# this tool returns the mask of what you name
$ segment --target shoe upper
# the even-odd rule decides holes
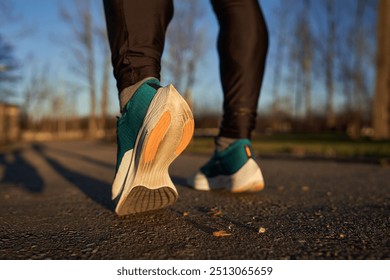
[[[116,170],[117,172],[121,162],[124,154],[129,150],[134,148],[137,136],[141,127],[150,104],[158,89],[161,87],[157,79],[149,79],[140,86],[126,105],[124,112],[121,117],[117,121],[117,159]]]
[[[220,175],[231,175],[235,173],[251,158],[253,158],[254,153],[249,139],[240,139],[231,144],[231,145],[221,152],[215,151],[213,156],[200,170],[205,176],[211,178]]]

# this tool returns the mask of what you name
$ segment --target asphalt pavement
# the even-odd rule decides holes
[[[27,144],[11,152],[0,154],[0,259],[390,259],[390,167],[376,164],[328,160],[268,157],[258,157],[267,186],[262,192],[251,194],[232,194],[225,192],[198,192],[186,187],[186,178],[196,171],[209,157],[186,152],[173,163],[170,169],[173,180],[177,186],[180,198],[172,207],[148,213],[133,215],[122,218],[116,216],[111,198],[111,185],[114,175],[116,151],[115,145],[98,142],[70,141],[32,144]]]

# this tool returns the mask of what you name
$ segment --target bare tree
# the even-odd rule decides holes
[[[386,0],[379,0],[377,8],[378,19],[377,24],[377,46],[376,69],[377,69],[376,80],[375,95],[373,105],[373,120],[374,138],[379,139],[390,139],[390,35],[390,20],[389,16],[390,12],[390,2]]]
[[[287,24],[288,16],[290,12],[290,5],[280,4],[275,11],[275,15],[278,20],[276,26],[275,30],[276,38],[276,45],[274,54],[275,60],[273,72],[272,89],[273,100],[272,111],[273,127],[277,129],[281,126],[281,105],[283,98],[280,94],[280,88],[283,82],[283,67],[285,63],[286,55],[286,47],[288,43],[287,31]]]
[[[354,58],[352,75],[353,79],[354,106],[354,115],[351,129],[350,130],[351,136],[356,137],[360,136],[361,117],[363,104],[362,103],[363,78],[362,63],[363,47],[362,28],[359,26],[361,22],[360,21],[363,16],[364,10],[364,0],[358,0],[356,4],[355,17],[354,22],[354,27],[355,31],[353,36],[353,40],[355,44],[355,54]]]
[[[58,136],[63,136],[67,131],[66,125],[65,106],[65,101],[64,94],[59,92],[55,92],[55,94],[51,94],[50,96],[49,103],[49,112],[51,116],[52,126],[51,132],[54,133],[58,134]]]
[[[312,88],[312,67],[314,54],[313,53],[313,36],[310,23],[309,25],[310,0],[304,0],[302,8],[296,15],[296,20],[293,39],[290,45],[290,67],[295,70],[291,70],[296,76],[297,81],[296,86],[296,98],[295,105],[296,115],[300,110],[302,101],[304,101],[304,113],[306,120],[310,123],[312,114],[311,110]]]
[[[335,0],[327,0],[325,6],[326,4],[326,20],[327,24],[326,49],[324,57],[325,57],[325,75],[326,83],[325,81],[327,95],[326,102],[326,124],[328,128],[334,128],[336,122],[335,117],[333,102],[334,96],[334,70],[336,55],[336,49],[335,51],[337,37],[336,28]]]
[[[74,44],[69,44],[72,53],[75,59],[76,63],[75,65],[73,61],[73,70],[82,75],[88,83],[90,99],[90,112],[88,124],[89,136],[94,137],[97,130],[96,109],[95,61],[94,50],[94,31],[93,18],[91,8],[91,4],[89,0],[83,1],[74,1],[74,10],[68,10],[63,7],[60,10],[62,18],[68,25],[72,33]]]
[[[372,7],[374,1],[359,0],[355,2],[353,22],[350,31],[350,41],[352,52],[352,60],[350,66],[349,74],[351,81],[351,96],[350,100],[352,104],[351,119],[348,126],[349,135],[354,138],[360,137],[360,131],[363,124],[364,120],[368,118],[371,107],[371,96],[372,91],[370,88],[367,76],[368,68],[374,65],[367,65],[367,61],[372,64],[373,60],[371,56],[372,54],[371,48],[369,43],[372,38],[367,19],[367,14]]]
[[[106,129],[106,125],[108,106],[109,83],[110,79],[111,61],[111,57],[109,49],[108,40],[108,36],[106,26],[102,25],[96,28],[96,33],[100,43],[101,47],[102,54],[103,60],[103,70],[101,84],[101,104],[100,127],[103,131]],[[104,20],[102,17],[102,23]]]
[[[334,104],[335,88],[337,81],[337,69],[339,65],[339,61],[341,45],[344,44],[344,40],[339,36],[341,28],[341,14],[346,11],[345,7],[347,2],[340,2],[333,0],[315,2],[314,11],[314,17],[318,18],[324,14],[324,21],[311,21],[315,28],[313,34],[316,59],[316,66],[314,68],[318,78],[324,82],[324,84],[326,95],[326,104],[324,113],[326,120],[326,129],[334,129],[336,125],[336,120]]]
[[[205,50],[206,34],[206,28],[198,22],[204,17],[204,12],[201,1],[190,0],[190,1],[177,0],[175,4],[175,18],[172,22],[167,33],[168,55],[168,59],[166,62],[167,69],[177,88],[182,92],[184,92],[184,97],[192,107],[191,91],[195,81],[195,76],[198,64],[200,61]]]
[[[50,98],[54,93],[54,88],[49,82],[46,75],[47,67],[44,67],[45,71],[38,69],[34,67],[31,72],[26,82],[25,88],[23,89],[22,93],[24,101],[22,105],[23,110],[27,117],[25,126],[29,130],[34,129],[34,125],[36,121],[43,117],[45,113],[45,104]]]
[[[302,19],[299,23],[302,32],[297,34],[301,34],[302,43],[301,54],[301,68],[303,72],[303,86],[305,98],[305,116],[307,121],[311,123],[311,118],[312,114],[311,110],[312,94],[312,74],[313,52],[313,36],[310,28],[309,19],[310,0],[305,0],[304,3],[303,14]]]
[[[106,124],[108,112],[108,106],[109,84],[110,76],[111,62],[110,55],[106,54],[104,57],[103,73],[101,89],[101,116],[100,125],[101,129],[105,130],[106,128]]]

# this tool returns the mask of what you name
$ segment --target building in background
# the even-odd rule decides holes
[[[20,139],[21,131],[20,127],[21,111],[19,107],[15,105],[0,102],[0,145],[16,141]]]

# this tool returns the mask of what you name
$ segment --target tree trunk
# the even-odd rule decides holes
[[[328,36],[326,46],[326,56],[325,54],[326,60],[325,64],[326,70],[326,80],[327,98],[326,109],[327,107],[326,114],[326,124],[328,129],[333,129],[335,125],[335,118],[333,105],[334,87],[334,68],[335,50],[334,52],[336,37],[336,27],[334,11],[334,1],[326,1],[327,20]]]
[[[108,101],[109,83],[110,69],[111,63],[110,58],[110,54],[108,53],[104,61],[103,78],[102,85],[102,89],[101,110],[101,116],[100,127],[105,133],[106,125]]]
[[[276,41],[277,40],[275,52],[275,58],[274,71],[272,85],[273,104],[272,107],[272,125],[274,129],[279,130],[282,121],[280,114],[281,108],[280,103],[281,99],[280,92],[280,86],[283,81],[283,68],[285,56],[285,50],[287,42],[286,37],[286,26],[287,16],[290,11],[288,9],[285,5],[280,5],[277,11],[277,16],[278,20],[277,31],[278,29]]]
[[[73,0],[73,5],[75,9],[73,13],[64,8],[60,10],[62,18],[68,25],[74,36],[71,46],[72,46],[71,50],[77,60],[76,61],[75,68],[80,71],[88,83],[89,88],[90,108],[88,119],[88,137],[95,137],[97,131],[96,106],[96,96],[95,73],[94,31],[95,27],[93,21],[93,16],[91,8],[91,2],[86,0],[82,1]]]
[[[390,1],[384,0],[379,0],[378,9],[377,36],[377,55],[376,66],[377,68],[375,93],[373,105],[373,119],[374,139],[390,139],[390,125],[389,123],[390,119],[389,115],[390,107],[390,33]]]
[[[90,10],[88,8],[83,15],[84,16],[85,34],[84,43],[86,48],[88,60],[88,76],[90,96],[90,112],[88,129],[89,131],[89,136],[94,137],[96,134],[97,129],[96,112],[96,100],[95,77],[95,64],[93,43],[93,30],[92,15]]]
[[[353,28],[354,36],[355,54],[354,58],[353,67],[353,108],[352,118],[351,122],[348,126],[355,128],[353,129],[354,133],[350,137],[356,138],[360,137],[360,130],[362,123],[363,105],[363,75],[363,58],[365,53],[363,44],[364,36],[362,24],[362,19],[364,14],[365,6],[365,0],[358,0],[356,4],[356,10],[354,22],[354,30]]]

